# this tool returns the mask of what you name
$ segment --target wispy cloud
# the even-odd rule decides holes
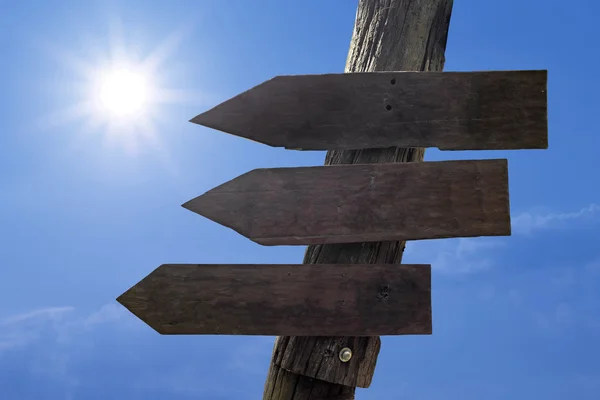
[[[512,218],[512,227],[514,233],[527,235],[537,230],[564,226],[564,222],[573,222],[577,220],[586,220],[600,218],[600,205],[594,203],[575,212],[557,213],[537,214],[526,212],[518,215]]]
[[[480,238],[466,238],[420,241],[410,242],[406,248],[404,262],[425,263],[430,263],[435,271],[450,274],[468,274],[488,270],[494,266],[495,250],[510,245],[511,238],[494,238],[482,237]],[[593,203],[586,207],[574,212],[539,214],[541,213],[526,212],[512,217],[512,230],[514,236],[521,235],[525,238],[530,237],[533,232],[548,229],[564,227],[567,223],[572,225],[578,221],[600,221],[600,205]],[[591,265],[587,268],[596,268],[600,273],[600,266]]]
[[[72,307],[48,307],[8,317],[0,320],[0,355],[7,350],[23,347],[40,338],[42,332],[52,326],[54,322],[58,321],[66,314],[74,310]]]
[[[44,308],[8,317],[0,321],[0,327],[5,327],[29,321],[36,321],[51,320],[59,318],[65,313],[73,310],[73,307],[47,307],[49,308]]]
[[[558,263],[545,265],[541,268],[523,269],[502,280],[500,284],[503,299],[498,301],[508,301],[512,306],[514,312],[524,316],[533,323],[540,334],[553,335],[571,334],[575,331],[595,332],[600,333],[600,300],[598,296],[600,292],[600,282],[598,278],[600,263],[600,258],[592,258],[591,261],[569,264]]]
[[[408,251],[404,262],[432,264],[432,270],[448,274],[465,274],[483,271],[493,267],[493,250],[505,246],[505,242],[497,238],[460,238],[458,239],[447,239],[432,241],[425,241],[411,242],[407,247]]]
[[[20,364],[26,365],[26,373],[36,377],[57,382],[63,390],[63,398],[72,398],[74,392],[80,385],[79,376],[76,365],[83,355],[89,354],[89,350],[94,349],[94,343],[99,337],[96,330],[102,325],[112,324],[113,329],[124,325],[112,323],[127,314],[116,305],[110,304],[86,315],[80,313],[73,307],[45,307],[0,319],[0,361],[5,360],[7,366],[12,365],[14,359],[18,359]]]
[[[115,304],[106,304],[98,310],[87,315],[79,316],[65,320],[60,324],[55,325],[56,341],[60,343],[69,343],[77,338],[85,335],[85,334],[102,325],[109,324],[118,321],[120,327],[128,326],[128,324],[123,322],[122,318],[128,315],[128,311],[119,305]]]
[[[0,320],[0,356],[5,351],[16,349],[24,347],[50,335],[58,342],[64,342],[76,335],[93,328],[98,325],[110,322],[120,318],[127,313],[116,305],[111,304],[103,306],[100,310],[84,316],[76,315],[74,307],[46,307],[7,317]]]

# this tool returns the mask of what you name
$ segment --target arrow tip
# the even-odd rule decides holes
[[[120,304],[126,308],[128,308],[127,305],[127,299],[129,291],[128,289],[127,291],[126,291],[116,298],[116,301]]]
[[[227,133],[231,133],[232,128],[227,120],[227,114],[223,112],[223,108],[219,105],[196,116],[188,121],[195,124]]]
[[[186,202],[181,205],[181,207],[182,207],[186,209],[191,211],[190,207],[193,200],[190,200]]]
[[[206,114],[209,112],[206,112],[199,114],[191,119],[190,118],[189,122],[204,126],[206,126],[207,120]]]
[[[203,203],[204,195],[201,195],[182,204],[181,207],[189,211],[191,211],[201,216],[206,217],[210,219],[206,213],[210,206]]]

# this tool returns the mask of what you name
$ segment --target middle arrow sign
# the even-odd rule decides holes
[[[257,169],[240,176],[184,204],[186,208],[234,230],[256,242],[265,245],[299,245],[486,236],[507,236],[511,234],[509,202],[507,161],[503,159],[457,161],[347,165],[289,168]]]

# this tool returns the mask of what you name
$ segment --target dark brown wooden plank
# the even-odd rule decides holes
[[[448,150],[547,149],[547,70],[534,71],[440,72],[377,72],[284,76],[277,76],[193,118],[192,122],[273,146],[309,150],[354,149],[396,146],[435,147]]]
[[[430,265],[346,265],[342,264],[305,266],[301,265],[172,265],[161,266],[117,299],[125,307],[161,334],[291,335],[360,336],[413,334],[431,334]]]
[[[411,240],[441,238],[510,235],[510,224],[507,161],[503,159],[434,162],[405,164],[394,163],[290,168],[258,169],[240,176],[184,204],[186,208],[234,230],[256,242],[265,245],[294,245],[366,242],[385,240]]]

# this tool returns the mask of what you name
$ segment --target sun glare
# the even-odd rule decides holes
[[[68,81],[60,83],[59,87],[68,91],[70,95],[74,95],[72,103],[60,105],[58,110],[40,119],[39,123],[44,126],[69,124],[78,120],[83,124],[76,130],[77,138],[88,145],[98,132],[105,145],[121,145],[129,152],[137,152],[141,145],[148,145],[158,152],[163,152],[165,147],[161,142],[157,130],[158,123],[166,119],[166,105],[186,103],[191,97],[192,91],[172,89],[166,86],[170,73],[169,66],[173,52],[187,33],[187,29],[180,29],[168,36],[145,54],[140,53],[141,44],[131,43],[126,47],[123,36],[123,24],[115,23],[113,31],[98,48],[95,39],[82,43],[80,53],[61,49],[51,43],[45,43],[52,55],[71,70]]]
[[[133,72],[127,69],[119,69],[105,73],[101,78],[100,85],[97,95],[101,105],[105,110],[117,116],[122,117],[138,115],[143,112],[147,94],[147,84],[146,80],[141,74]]]

